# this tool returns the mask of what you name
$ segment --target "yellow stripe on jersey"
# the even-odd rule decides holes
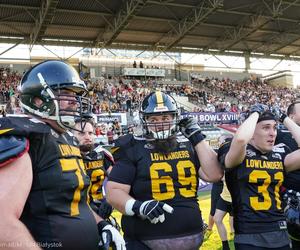
[[[6,134],[5,133],[10,131],[14,129],[12,128],[8,129],[4,129],[0,130],[0,135],[2,134]]]
[[[113,154],[118,150],[121,148],[119,147],[114,147],[110,149],[110,153]]]
[[[156,92],[157,106],[158,107],[163,107],[164,105],[163,99],[162,92],[158,91]]]

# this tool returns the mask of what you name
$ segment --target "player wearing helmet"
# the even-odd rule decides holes
[[[76,118],[80,120],[89,114],[90,107],[88,99],[84,98],[86,88],[73,67],[61,61],[45,61],[35,66],[28,71],[21,80],[20,97],[21,105],[29,117],[9,117],[0,119],[0,211],[0,245],[10,249],[47,249],[51,248],[68,249],[98,249],[100,237],[97,223],[101,224],[101,220],[89,207],[87,193],[90,181],[85,171],[80,151],[65,132],[69,128],[74,127]],[[123,249],[120,244],[117,249]]]
[[[122,227],[127,248],[140,250],[147,249],[198,249],[202,243],[203,237],[203,228],[201,214],[197,201],[198,178],[201,177],[209,181],[218,181],[223,175],[215,153],[204,140],[197,122],[190,118],[183,119],[179,123],[179,113],[176,102],[170,95],[158,91],[150,94],[143,100],[140,111],[140,115],[143,128],[143,136],[139,137],[132,135],[127,135],[118,139],[112,149],[115,164],[109,176],[107,187],[107,199],[116,208],[123,213],[122,220]],[[179,129],[184,136],[178,134]]]

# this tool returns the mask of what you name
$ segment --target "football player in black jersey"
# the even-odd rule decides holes
[[[294,193],[293,191],[300,192],[300,170],[296,170],[286,174],[283,185],[285,190],[284,189],[284,193],[287,196]],[[299,147],[296,141],[293,137],[291,133],[285,128],[279,128],[275,144],[282,143],[287,144],[292,151],[296,151]],[[293,249],[300,249],[300,224],[292,222],[293,218],[287,218],[288,225],[288,230],[292,243]],[[287,116],[291,119],[298,125],[300,125],[300,102],[294,102],[288,107],[287,112]],[[298,222],[300,219],[300,206],[295,212],[295,213],[298,218]],[[291,207],[286,209],[287,215],[293,208]]]
[[[179,122],[179,114],[176,102],[171,96],[159,91],[151,93],[143,100],[140,111],[141,120],[143,125],[143,136],[128,135],[121,137],[115,142],[115,146],[112,150],[115,162],[107,184],[107,200],[122,213],[122,227],[127,248],[140,250],[147,249],[170,249],[174,250],[193,249],[198,249],[203,241],[203,228],[201,214],[197,200],[198,180],[199,176],[208,181],[219,181],[224,174],[217,160],[216,154],[205,141],[199,126],[193,118],[185,118]],[[179,127],[184,136],[177,134]]]
[[[110,152],[99,145],[95,144],[94,123],[92,119],[87,119],[85,122],[84,127],[82,131],[80,131],[81,126],[81,122],[77,120],[75,127],[74,134],[79,143],[79,147],[82,155],[85,168],[87,174],[90,178],[91,184],[89,191],[90,199],[90,206],[101,218],[106,220],[110,224],[119,227],[119,226],[114,218],[110,216],[113,210],[112,206],[108,203],[104,197],[104,183],[105,179],[108,175],[114,163],[113,157]],[[107,245],[113,245],[112,239],[113,235],[109,235],[107,239]],[[118,231],[113,230],[112,234],[118,234],[118,238],[122,238]]]
[[[81,124],[80,122],[76,122],[74,134],[79,142],[79,147],[82,154],[86,172],[91,179],[90,196],[92,208],[99,214],[101,218],[106,219],[110,216],[112,211],[112,207],[104,198],[103,192],[104,190],[103,184],[105,179],[108,175],[114,163],[113,157],[110,152],[101,146],[96,144],[95,143],[94,122],[90,119],[86,121],[83,131],[79,131]]]
[[[106,244],[107,240],[106,236],[110,234],[111,226],[101,223],[104,221],[88,206],[88,188],[90,184],[90,180],[86,174],[79,148],[74,145],[65,131],[74,127],[76,119],[80,119],[89,113],[90,107],[88,99],[84,97],[86,90],[85,85],[73,67],[64,62],[53,60],[38,64],[25,73],[21,81],[20,92],[20,100],[22,108],[32,117],[9,117],[0,119],[0,212],[0,246],[9,249],[57,249],[97,249]],[[115,238],[118,249],[125,249],[122,240]]]
[[[251,114],[243,123],[236,132],[232,141],[224,144],[220,147],[218,156],[220,161],[226,169],[225,179],[232,198],[235,234],[235,246],[237,250],[252,250],[274,249],[281,250],[290,249],[284,214],[281,205],[280,188],[284,179],[284,171],[289,172],[300,168],[300,149],[293,152],[284,144],[274,145],[277,132],[276,127],[276,117],[263,105],[257,104],[251,107]],[[300,143],[300,128],[289,117],[284,117],[283,123],[290,131],[294,135],[297,142]]]

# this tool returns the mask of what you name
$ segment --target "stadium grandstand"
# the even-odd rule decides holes
[[[210,145],[217,150],[219,146],[218,138],[223,134],[234,134],[239,126],[245,119],[251,106],[259,102],[285,113],[288,106],[300,98],[300,1],[294,0],[160,0],[95,0],[91,1],[67,0],[0,0],[0,116],[19,115],[23,113],[19,103],[19,83],[25,72],[36,64],[45,60],[54,59],[65,61],[74,66],[87,85],[94,115],[96,139],[98,143],[110,147],[114,140],[122,135],[141,132],[139,110],[142,101],[152,90],[161,90],[174,97],[181,111],[181,118],[195,116]],[[201,249],[213,250],[221,249],[221,243],[215,231],[211,241],[206,241]],[[202,181],[201,188],[207,189],[212,185]],[[208,208],[204,213],[204,219],[208,218]]]

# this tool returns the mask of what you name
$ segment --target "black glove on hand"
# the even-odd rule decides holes
[[[252,105],[249,110],[250,115],[251,114],[255,112],[258,112],[259,114],[259,115],[268,110],[268,106],[263,104],[258,103],[253,105]]]
[[[173,208],[167,204],[166,203],[155,200],[150,200],[142,202],[140,201],[136,201],[132,199],[132,200],[127,201],[125,210],[128,215],[138,215],[142,218],[144,219],[148,219],[151,223],[155,224],[159,222],[161,223],[164,222],[165,218],[165,212],[169,213],[173,213]]]
[[[293,224],[300,225],[300,211],[288,206],[287,206],[284,211],[285,216],[288,223]]]
[[[108,219],[111,214],[113,210],[113,207],[105,200],[101,200],[101,203],[99,204],[98,211],[98,215],[103,219]]]
[[[276,106],[272,108],[272,114],[276,117],[276,121],[277,120],[282,123],[283,123],[284,119],[287,117],[286,113],[285,115],[278,106]]]
[[[195,146],[200,142],[205,139],[205,135],[202,134],[200,126],[198,124],[196,119],[191,117],[181,119],[178,125],[181,132],[185,137],[189,139],[193,146]]]
[[[99,250],[109,250],[110,245],[113,244],[114,244],[116,250],[126,250],[125,243],[125,242],[119,231],[106,221],[102,221],[98,223],[98,230],[100,235]]]
[[[286,114],[282,113],[281,114],[279,118],[279,122],[283,123],[285,119],[287,116]]]

